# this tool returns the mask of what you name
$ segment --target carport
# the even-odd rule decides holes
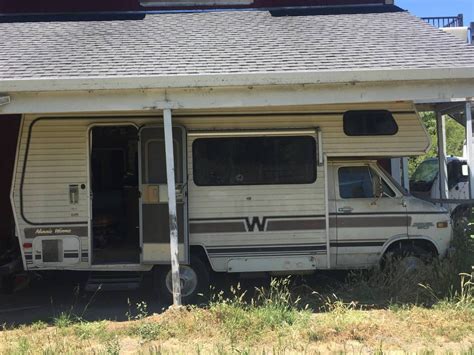
[[[189,21],[190,29],[184,28],[180,17],[188,14],[164,13],[147,15],[141,20],[91,21],[86,29],[78,19],[65,18],[56,22],[39,22],[1,23],[0,30],[6,40],[0,56],[3,68],[0,74],[0,115],[83,113],[155,112],[163,118],[167,151],[167,173],[171,235],[172,265],[176,276],[178,271],[176,212],[172,140],[171,130],[174,111],[221,109],[277,109],[283,107],[355,103],[408,101],[437,110],[440,115],[454,109],[465,112],[464,119],[467,124],[471,191],[474,186],[474,168],[471,99],[474,94],[474,49],[453,36],[440,31],[394,6],[387,5],[383,12],[378,8],[346,8],[332,13],[327,9],[265,11],[219,12],[200,11],[193,14],[204,18]],[[214,41],[222,34],[214,32],[213,22],[233,26],[225,39]],[[194,30],[197,35],[188,37],[170,30],[175,26],[185,33]],[[179,282],[175,282],[175,303],[179,303]],[[170,36],[159,40],[155,36],[166,32]],[[248,23],[257,25],[261,33],[249,27]],[[291,32],[294,38],[284,38],[286,32]],[[445,163],[441,175],[446,180]],[[446,157],[441,143],[440,156]],[[319,51],[322,42],[326,47]],[[439,123],[442,129],[443,121],[441,117]]]

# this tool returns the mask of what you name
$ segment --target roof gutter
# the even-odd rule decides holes
[[[109,90],[136,89],[140,90],[153,89],[172,89],[215,87],[255,86],[292,85],[356,84],[361,83],[381,83],[419,81],[448,80],[474,80],[474,66],[464,68],[418,69],[378,69],[358,71],[349,70],[333,71],[308,71],[233,74],[213,74],[146,76],[107,77],[103,76],[89,77],[73,77],[63,78],[45,77],[29,79],[8,79],[0,80],[0,89],[4,92],[39,92],[62,91]],[[474,83],[472,97],[474,95]]]

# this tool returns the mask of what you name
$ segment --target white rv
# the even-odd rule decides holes
[[[272,273],[301,273],[324,269],[368,268],[378,264],[389,254],[420,256],[444,256],[451,239],[451,218],[446,210],[409,195],[376,162],[376,158],[419,155],[428,149],[430,140],[412,103],[408,102],[373,104],[327,105],[251,110],[175,110],[173,131],[182,293],[184,301],[191,301],[208,286],[209,271],[235,273],[267,272]],[[154,271],[157,288],[165,295],[171,292],[168,201],[164,139],[162,118],[150,113],[125,114],[37,115],[23,115],[12,192],[12,202],[25,270]]]

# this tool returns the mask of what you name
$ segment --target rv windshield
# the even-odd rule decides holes
[[[438,174],[439,166],[438,161],[434,159],[429,159],[431,160],[426,160],[420,164],[416,170],[411,177],[411,181],[416,182],[430,183],[434,181]]]

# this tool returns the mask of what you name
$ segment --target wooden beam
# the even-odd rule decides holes
[[[472,92],[473,80],[447,81],[418,82],[376,83],[361,83],[322,85],[267,86],[257,87],[248,86],[244,87],[168,89],[118,90],[65,91],[10,93],[11,103],[0,107],[0,114],[23,114],[32,113],[36,114],[102,112],[146,111],[153,112],[157,110],[168,108],[175,110],[183,109],[238,108],[292,106],[308,105],[406,101],[414,101],[448,102],[460,97],[464,101],[467,93]]]
[[[474,162],[473,141],[472,115],[472,105],[469,99],[468,99],[465,105],[466,125],[466,150],[467,160],[469,168],[469,182],[470,198],[474,200]]]
[[[163,110],[165,143],[166,164],[167,176],[168,196],[169,218],[170,240],[171,265],[172,279],[173,305],[176,306],[181,306],[181,291],[179,265],[178,248],[178,225],[176,201],[175,173],[173,143],[172,118],[172,114],[170,109]]]
[[[439,176],[439,184],[440,198],[444,200],[449,198],[448,180],[447,167],[446,142],[446,131],[445,116],[440,112],[436,112],[437,127],[438,147]]]

